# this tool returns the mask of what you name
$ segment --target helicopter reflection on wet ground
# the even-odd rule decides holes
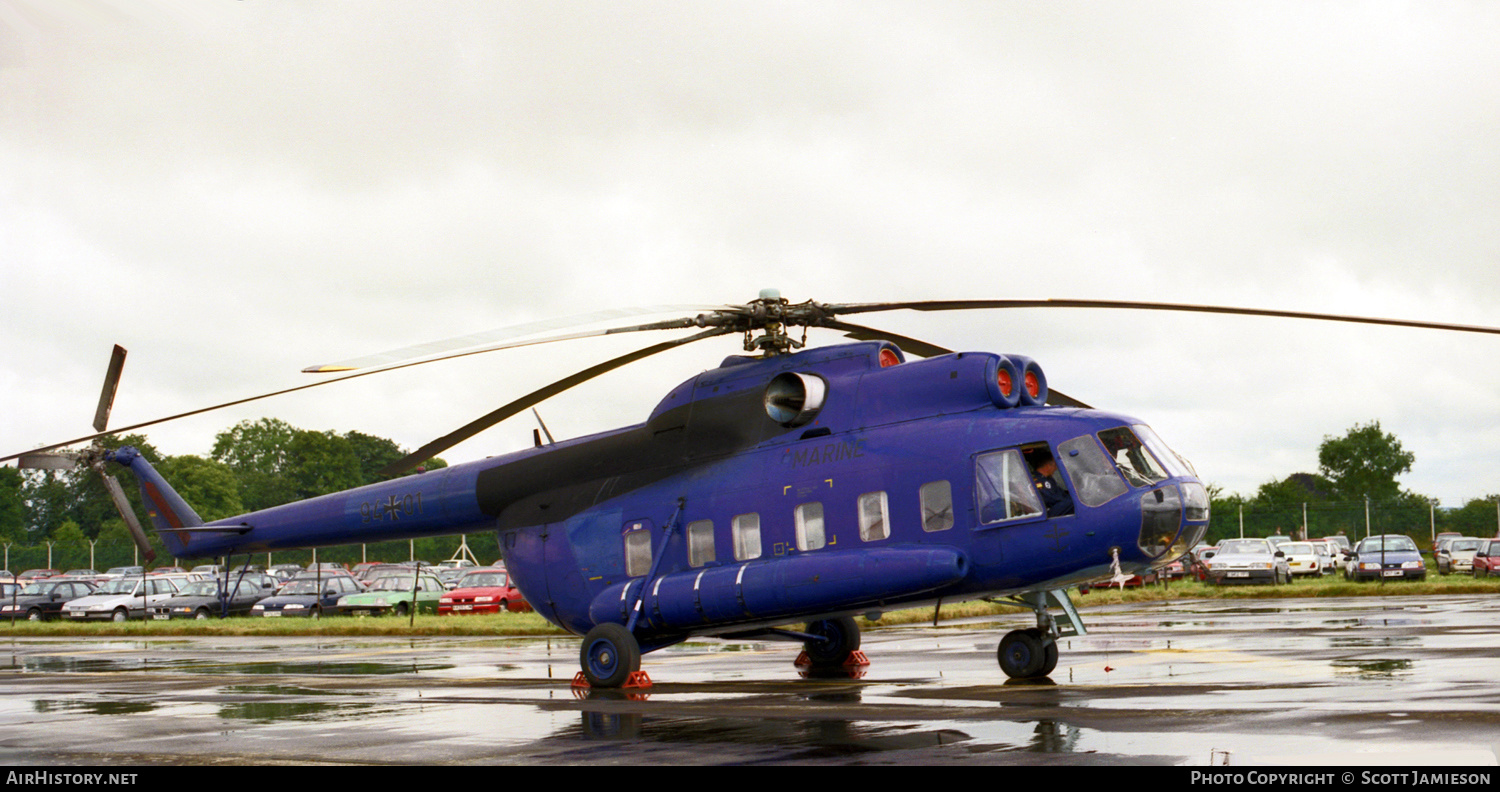
[[[11,639],[0,689],[0,759],[10,764],[195,763],[824,763],[1195,764],[1263,758],[1343,764],[1421,757],[1491,762],[1500,725],[1500,695],[1491,678],[1500,649],[1500,602],[1480,596],[1152,603],[1086,611],[1091,635],[1062,639],[1060,665],[1049,681],[1005,682],[994,660],[997,637],[1027,620],[1022,615],[867,631],[863,647],[872,664],[855,678],[805,678],[791,666],[797,647],[771,642],[696,641],[651,654],[643,664],[657,684],[646,692],[577,692],[568,684],[577,669],[577,639],[423,638],[416,639],[244,638],[136,640]]]

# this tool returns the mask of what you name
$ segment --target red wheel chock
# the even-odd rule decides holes
[[[626,680],[620,688],[624,689],[638,689],[651,688],[653,684],[647,672],[638,670],[630,673]],[[581,670],[576,674],[571,683],[572,688],[592,688]]]
[[[859,668],[869,666],[870,663],[866,655],[860,650],[854,650],[847,655],[845,660],[838,666],[842,668]],[[811,666],[812,662],[804,650],[794,662],[794,667]]]

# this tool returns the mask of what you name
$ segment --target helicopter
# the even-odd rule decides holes
[[[1068,592],[1073,587],[1145,572],[1182,556],[1207,533],[1209,493],[1192,466],[1139,419],[1100,410],[1050,388],[1041,364],[1025,355],[951,351],[928,342],[844,321],[840,316],[896,310],[937,311],[1033,307],[1180,311],[1336,321],[1500,334],[1499,328],[1216,306],[1079,300],[976,300],[836,304],[792,303],[768,289],[755,300],[670,320],[537,337],[562,323],[545,322],[303,369],[342,376],[114,430],[105,429],[125,352],[117,346],[95,420],[96,434],[9,457],[24,467],[90,466],[99,471],[139,545],[146,539],[108,466],[128,467],[138,482],[153,527],[176,558],[225,557],[286,549],[494,531],[511,579],[541,616],[581,638],[578,684],[603,689],[649,684],[641,656],[698,636],[800,641],[805,665],[818,672],[864,663],[857,616],[985,598],[1032,610],[1037,626],[1009,631],[997,642],[997,663],[1012,680],[1046,677],[1058,666],[1058,638],[1087,633]],[[97,438],[214,409],[356,377],[483,352],[609,334],[675,330],[696,332],[621,355],[532,392],[415,451],[381,471],[399,478],[212,522],[203,521],[137,449],[104,450]],[[742,352],[672,387],[640,424],[562,441],[536,434],[533,448],[414,474],[423,461],[568,388],[667,349],[730,334],[743,335]],[[809,327],[840,330],[851,342],[808,348]],[[615,311],[573,319],[613,318],[630,313]],[[92,440],[83,451],[57,450]]]

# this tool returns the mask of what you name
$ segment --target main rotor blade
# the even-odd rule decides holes
[[[829,304],[822,307],[836,314],[851,314],[895,310],[941,311],[956,310],[1025,308],[1082,308],[1189,312],[1331,321],[1500,335],[1500,327],[1468,325],[1322,313],[1272,310],[1210,305],[1096,300],[1050,299],[1046,300],[974,300],[897,302],[854,304]]]
[[[819,326],[831,329],[843,331],[846,337],[862,340],[885,340],[893,342],[903,351],[922,357],[932,357],[952,353],[952,350],[923,341],[887,331],[838,321],[827,321]]]
[[[453,432],[429,443],[416,451],[378,471],[380,475],[392,476],[406,472],[430,458],[500,422],[548,398],[611,370],[661,352],[699,340],[735,332],[732,328],[713,328],[691,336],[661,343],[626,354],[594,366],[552,383],[485,415]]]
[[[104,432],[107,426],[113,403],[127,353],[123,347],[116,344],[113,349],[93,423],[94,429],[99,432]]]
[[[672,305],[659,305],[628,308],[615,308],[602,311],[524,323],[390,350],[383,352],[305,368],[304,373],[324,373],[354,370],[400,363],[466,349],[466,355],[497,348],[489,345],[546,331],[620,318],[658,313],[670,313],[731,310],[728,306]],[[631,331],[639,328],[619,328],[566,337],[575,338]]]
[[[96,433],[2,457],[0,463],[21,457],[42,453],[94,440],[101,437],[124,433],[151,426],[243,404],[357,378],[465,356],[506,349],[629,332],[686,328],[696,326],[694,319],[686,318],[649,324],[551,336],[492,345],[484,348],[459,352],[443,356],[370,368],[326,379],[235,400]],[[732,328],[715,328],[716,331],[733,332]]]

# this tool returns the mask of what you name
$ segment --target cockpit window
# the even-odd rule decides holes
[[[1168,476],[1159,463],[1147,450],[1139,438],[1127,426],[1098,432],[1099,437],[1104,447],[1131,485],[1138,487],[1146,486],[1165,480]]]
[[[1128,488],[1094,436],[1084,435],[1060,444],[1058,450],[1063,465],[1074,488],[1074,493],[1085,506],[1094,507],[1099,506],[1127,492]]]
[[[1148,426],[1137,424],[1132,428],[1156,458],[1166,469],[1169,474],[1174,477],[1197,477],[1190,463],[1174,451]]]

